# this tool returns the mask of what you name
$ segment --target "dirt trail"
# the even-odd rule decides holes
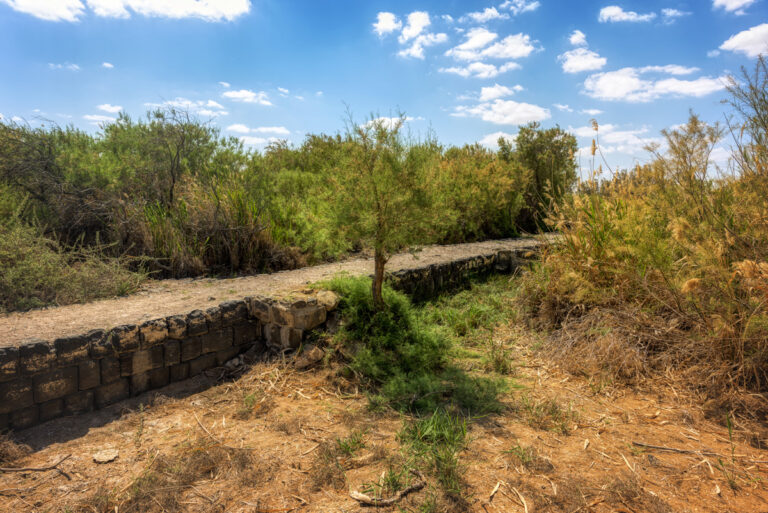
[[[130,296],[87,303],[43,309],[0,316],[0,346],[17,345],[26,338],[54,339],[58,337],[82,334],[93,329],[106,329],[123,324],[132,324],[151,319],[184,313],[248,295],[281,295],[342,272],[356,275],[373,274],[373,258],[357,258],[339,262],[288,271],[227,279],[188,279],[152,281],[142,290]],[[388,271],[417,267],[505,250],[513,250],[531,246],[533,238],[490,241],[464,244],[427,247],[415,255],[404,253],[393,256],[387,266]]]
[[[14,466],[43,467],[71,454],[59,467],[63,472],[0,473],[0,511],[20,512],[111,511],[118,501],[121,511],[136,511],[127,496],[138,497],[144,485],[158,486],[155,481],[168,467],[194,476],[192,483],[149,498],[145,508],[160,511],[159,501],[171,511],[210,512],[366,512],[349,495],[349,489],[361,490],[366,482],[376,482],[384,470],[406,458],[397,436],[405,420],[397,413],[371,413],[364,395],[338,381],[330,370],[294,371],[289,363],[258,363],[243,378],[179,399],[168,398],[169,388],[157,395],[153,405],[139,411],[136,407],[113,422],[106,422],[116,409],[54,421],[22,433],[23,439],[39,451],[14,462]],[[676,512],[768,512],[768,451],[757,450],[735,439],[732,445],[727,429],[704,419],[699,408],[670,389],[597,388],[583,378],[567,375],[539,360],[522,343],[516,356],[518,388],[505,395],[506,412],[471,421],[467,446],[460,454],[463,475],[461,503],[442,500],[430,511],[607,513]],[[319,459],[323,448],[353,433],[361,433],[361,447],[338,461],[337,473]],[[416,512],[440,492],[440,486],[430,474],[425,489],[408,495],[395,507],[375,510]],[[120,455],[110,463],[95,464],[92,455],[105,449],[117,449]],[[639,447],[636,442],[678,449],[679,453]],[[242,461],[242,447],[252,459]],[[510,329],[507,334],[511,340],[520,338]]]

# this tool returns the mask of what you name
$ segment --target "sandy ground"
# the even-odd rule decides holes
[[[253,458],[237,469],[231,458],[207,469],[186,487],[170,490],[183,512],[369,512],[350,497],[349,490],[360,490],[366,482],[376,481],[391,462],[407,459],[396,435],[410,419],[394,412],[371,413],[364,395],[342,382],[326,367],[297,373],[288,362],[258,363],[239,379],[195,392],[193,386],[205,387],[207,377],[156,393],[151,406],[139,410],[135,401],[84,416],[56,420],[19,434],[35,451],[11,464],[16,467],[45,467],[71,454],[56,470],[0,473],[0,512],[30,512],[99,511],[99,497],[114,496],[108,511],[133,511],[127,497],[149,483],[146,478],[171,458],[192,458],[201,445],[247,450]],[[744,443],[736,437],[732,443],[726,428],[706,420],[697,406],[675,390],[659,384],[649,388],[598,387],[583,378],[565,374],[536,357],[516,341],[517,385],[503,398],[507,412],[470,421],[467,446],[459,455],[464,474],[460,501],[442,500],[434,511],[611,513],[674,512],[768,512],[768,454]],[[362,432],[363,446],[352,457],[339,459],[342,480],[318,485],[318,458],[323,445]],[[432,475],[427,475],[427,486],[382,511],[417,511],[433,497],[440,497],[440,488]],[[554,428],[532,418],[523,405],[554,404],[564,413]],[[118,449],[119,455],[110,463],[94,464],[93,455],[103,449]],[[161,497],[146,505],[146,511],[162,511]],[[637,444],[649,444],[669,449],[654,449]]]
[[[373,273],[373,260],[369,258],[358,258],[340,262],[275,273],[224,279],[191,279],[151,281],[144,289],[130,296],[72,305],[9,314],[0,316],[0,346],[18,345],[26,338],[54,339],[58,337],[82,334],[93,329],[106,329],[123,324],[133,324],[152,319],[183,313],[251,295],[275,296],[289,292],[340,273],[360,275]],[[393,256],[387,266],[388,271],[412,268],[494,252],[504,249],[513,250],[535,244],[534,239],[509,239],[465,244],[427,247],[415,255],[406,253]]]

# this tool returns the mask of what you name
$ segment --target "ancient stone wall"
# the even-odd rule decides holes
[[[109,330],[94,330],[84,334],[52,340],[27,340],[20,347],[0,347],[0,429],[23,429],[60,416],[87,412],[196,375],[224,363],[251,348],[256,352],[278,352],[298,348],[309,332],[335,320],[336,302],[332,294],[320,293],[291,300],[260,297],[249,297],[185,314],[150,320],[139,325],[122,325]],[[409,294],[418,300],[426,299],[445,289],[458,286],[469,279],[493,273],[511,273],[531,256],[529,250],[506,251],[391,273],[388,278],[393,287]]]

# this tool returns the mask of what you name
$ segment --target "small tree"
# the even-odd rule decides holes
[[[375,265],[372,289],[374,307],[379,311],[385,307],[382,295],[385,265],[393,252],[420,242],[434,226],[430,213],[431,205],[428,168],[434,161],[434,152],[429,145],[411,145],[404,138],[401,131],[405,118],[402,114],[399,118],[372,118],[365,124],[350,123],[339,161],[331,176],[331,192],[335,197],[329,202],[334,229],[352,245],[359,244],[373,249]]]

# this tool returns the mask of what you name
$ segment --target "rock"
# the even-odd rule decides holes
[[[305,369],[317,363],[322,360],[325,354],[323,350],[313,345],[308,345],[301,354],[296,357],[294,364],[297,369]]]
[[[335,309],[338,305],[340,299],[338,295],[331,291],[323,290],[317,293],[316,298],[319,304],[325,307],[326,311],[331,311]]]
[[[93,456],[93,461],[100,464],[112,462],[119,456],[119,451],[116,449],[104,449],[97,452]]]

